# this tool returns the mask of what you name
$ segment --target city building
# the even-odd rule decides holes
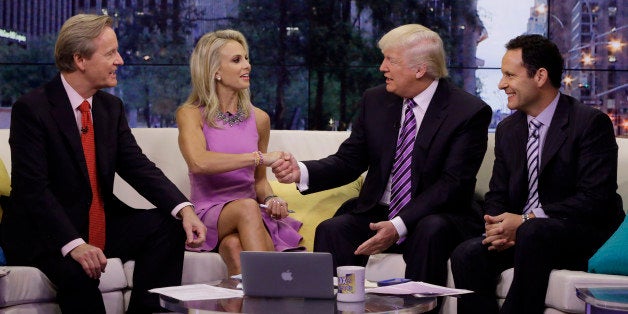
[[[563,81],[563,92],[579,99],[584,103],[604,111],[613,121],[617,135],[624,135],[628,133],[628,76],[626,70],[628,66],[628,51],[626,44],[628,37],[628,0],[577,0],[551,1],[548,6],[547,0],[537,0],[531,11],[531,20],[539,23],[548,23],[549,38],[556,42],[563,54],[566,69]],[[539,31],[538,24],[530,22],[528,27],[530,34]]]

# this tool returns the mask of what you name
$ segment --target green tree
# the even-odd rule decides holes
[[[4,106],[11,106],[22,94],[42,85],[53,77],[57,72],[53,58],[53,52],[55,36],[40,36],[42,37],[29,41],[28,47],[15,44],[4,44],[0,45],[0,62],[9,64],[0,66],[0,103]]]
[[[476,63],[475,54],[477,43],[484,29],[477,13],[477,0],[445,0],[441,1],[409,0],[400,1],[396,0],[356,0],[356,5],[359,11],[367,11],[372,15],[373,31],[373,40],[377,39],[390,30],[400,25],[414,23],[421,24],[438,33],[443,41],[448,60],[448,67],[460,70],[451,71],[450,77],[453,82],[471,93],[476,93],[475,74]]]
[[[184,21],[179,17],[184,16],[190,17],[199,14],[193,7],[184,5],[181,1],[172,1],[172,10],[150,10],[140,13],[131,9],[121,9],[115,12],[118,36],[121,53],[125,61],[125,66],[120,69],[121,76],[120,83],[116,91],[123,97],[129,113],[135,111],[145,122],[147,127],[170,127],[175,125],[174,114],[175,110],[186,98],[189,92],[190,84],[189,78],[188,59],[193,47],[186,42],[186,38],[193,26],[190,22]]]
[[[329,119],[339,120],[339,126],[341,130],[349,124],[355,111],[355,105],[364,88],[372,84],[376,71],[376,65],[364,67],[364,64],[373,64],[374,47],[366,41],[357,25],[357,19],[351,15],[351,1],[345,0],[339,1],[323,0],[321,1],[309,1],[311,7],[309,18],[310,26],[307,62],[310,71],[313,108],[311,112],[310,129],[327,129]]]
[[[251,85],[252,100],[255,105],[268,112],[271,117],[272,126],[276,129],[297,128],[302,115],[300,108],[307,103],[307,84],[303,74],[307,70],[304,66],[304,58],[305,42],[304,33],[307,29],[306,12],[305,4],[301,1],[244,0],[239,3],[239,18],[233,21],[231,27],[240,31],[245,35],[249,44],[250,60],[253,66],[251,74],[252,78]]]

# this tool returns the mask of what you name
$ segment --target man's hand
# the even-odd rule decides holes
[[[296,160],[292,154],[285,152],[283,157],[274,162],[271,166],[273,172],[278,181],[282,183],[292,183],[300,181],[300,170],[298,164]]]
[[[263,155],[263,165],[265,166],[269,166],[273,164],[276,161],[283,158],[283,157],[285,153],[281,151],[275,151],[273,152],[268,152],[264,154]]]
[[[186,245],[193,247],[198,247],[205,242],[206,236],[207,228],[204,224],[197,216],[191,206],[187,206],[179,211],[179,215],[181,216],[183,225],[186,235]]]
[[[95,279],[100,279],[101,273],[105,273],[105,268],[107,264],[107,260],[104,254],[100,248],[85,243],[78,246],[69,252],[70,256],[81,265],[85,272],[90,278]]]
[[[481,242],[486,245],[490,243],[489,250],[493,250],[502,251],[515,245],[516,235],[516,231],[522,222],[520,215],[509,213],[504,213],[497,216],[484,215],[485,224],[486,238]]]
[[[394,244],[399,238],[399,236],[392,222],[388,221],[383,221],[375,223],[370,223],[369,225],[370,229],[376,231],[375,235],[363,243],[358,247],[354,253],[356,255],[371,255],[380,253],[384,251]]]

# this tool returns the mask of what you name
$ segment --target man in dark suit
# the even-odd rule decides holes
[[[458,313],[497,313],[498,309],[495,293],[498,277],[501,271],[514,266],[514,277],[506,299],[501,309],[501,313],[543,313],[550,270],[558,268],[586,270],[587,261],[620,224],[624,215],[620,196],[616,194],[617,158],[618,149],[610,119],[601,111],[583,105],[573,98],[559,93],[563,68],[563,59],[556,45],[541,35],[522,35],[510,41],[502,61],[502,78],[498,86],[508,95],[508,108],[517,111],[501,122],[496,130],[495,161],[489,190],[485,198],[485,236],[468,240],[456,248],[451,257],[452,267],[456,287],[474,290],[474,294],[463,295],[458,302]]]
[[[471,207],[477,173],[487,148],[488,125],[491,119],[491,108],[482,101],[456,87],[444,78],[447,74],[443,45],[439,35],[419,24],[399,26],[383,36],[378,45],[385,56],[380,68],[386,78],[386,84],[367,90],[360,101],[360,111],[350,135],[335,154],[320,160],[297,163],[291,155],[273,165],[275,176],[282,182],[298,182],[298,189],[304,193],[312,193],[349,183],[368,170],[365,181],[358,198],[343,205],[342,213],[321,223],[316,230],[314,251],[332,252],[335,266],[348,265],[365,265],[370,255],[386,251],[403,253],[407,278],[444,285],[447,277],[446,264],[450,253],[457,244],[481,230],[481,218]]]
[[[180,284],[183,261],[184,244],[199,245],[204,241],[206,229],[185,197],[140,150],[128,126],[122,100],[99,89],[117,86],[116,69],[123,64],[110,17],[80,14],[67,20],[60,31],[55,48],[55,61],[61,73],[45,85],[21,97],[13,106],[9,141],[12,155],[12,182],[11,205],[5,212],[3,221],[5,248],[9,263],[15,265],[32,265],[42,270],[57,287],[57,299],[63,313],[105,313],[105,308],[98,287],[101,273],[105,271],[106,256],[135,260],[133,290],[128,311],[138,313],[160,311],[157,296],[147,292],[150,288]],[[141,210],[130,208],[115,198],[112,188],[116,172],[159,209]],[[93,213],[97,212],[95,204],[105,204],[99,208],[104,214],[104,233],[91,230]],[[90,131],[96,160],[88,157],[88,149],[83,142]],[[91,240],[96,235],[104,236],[102,240]]]

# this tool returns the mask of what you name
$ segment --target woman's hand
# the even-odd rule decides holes
[[[276,219],[282,219],[288,216],[288,204],[284,200],[279,197],[275,196],[266,200],[266,211],[271,218]]]
[[[276,161],[283,158],[284,154],[284,152],[280,151],[275,151],[273,152],[263,153],[263,165],[265,166],[269,166],[275,162]]]

